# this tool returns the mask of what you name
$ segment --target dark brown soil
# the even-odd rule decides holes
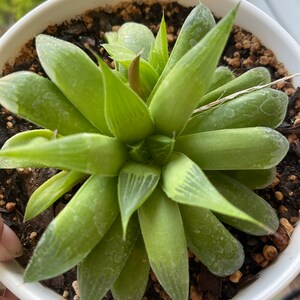
[[[206,269],[191,252],[190,257],[190,278],[191,282],[190,299],[231,299],[240,288],[257,278],[257,273],[263,268],[267,267],[288,244],[294,226],[299,218],[300,200],[300,144],[299,140],[300,130],[300,105],[299,90],[295,91],[291,84],[282,82],[274,87],[285,91],[290,97],[290,105],[285,121],[278,129],[290,140],[290,150],[286,157],[278,166],[276,181],[268,188],[257,192],[277,209],[281,224],[276,236],[260,237],[253,237],[230,228],[231,232],[242,242],[246,253],[245,263],[239,272],[228,278],[217,278]],[[97,10],[85,13],[81,19],[57,26],[49,27],[45,32],[78,45],[90,55],[88,48],[92,48],[99,53],[110,63],[109,59],[101,46],[105,32],[115,30],[123,23],[127,21],[133,21],[143,23],[156,33],[163,9],[168,27],[168,37],[171,50],[181,26],[190,9],[181,7],[174,3],[170,3],[162,5],[157,3],[150,5],[134,3],[124,5],[115,9]],[[24,246],[24,254],[19,260],[22,265],[26,264],[39,238],[47,225],[64,206],[72,195],[72,191],[63,197],[52,207],[40,216],[29,222],[23,223],[24,212],[27,200],[36,187],[57,171],[52,169],[19,169],[17,170],[0,170],[0,212],[6,223],[17,232]],[[232,33],[220,64],[229,66],[238,75],[255,66],[264,66],[269,69],[274,80],[287,74],[285,68],[275,60],[272,52],[261,45],[259,40],[250,34],[236,27]],[[11,136],[18,132],[32,129],[37,127],[15,116],[5,109],[0,107],[0,147]],[[45,75],[37,59],[34,47],[34,41],[29,41],[23,50],[15,65],[6,67],[2,74],[6,74],[18,70],[30,70]],[[76,294],[72,285],[76,279],[76,273],[75,269],[54,279],[46,281],[45,284],[56,290],[67,299],[73,299]],[[152,272],[144,299],[170,299],[160,286]],[[109,293],[105,299],[112,299]]]

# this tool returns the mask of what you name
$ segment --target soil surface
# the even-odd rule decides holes
[[[271,186],[263,190],[256,191],[277,210],[280,221],[280,226],[276,235],[261,237],[254,237],[230,228],[231,232],[240,240],[244,247],[246,255],[245,262],[240,271],[230,277],[222,278],[215,277],[204,267],[194,255],[190,252],[190,299],[194,300],[215,299],[231,299],[239,289],[256,279],[260,270],[268,266],[287,246],[294,227],[299,218],[300,200],[300,144],[299,140],[300,132],[300,106],[299,89],[294,89],[289,82],[282,82],[273,87],[282,90],[290,97],[289,109],[285,120],[278,130],[286,136],[290,143],[290,150],[285,158],[278,166],[276,179]],[[94,59],[89,50],[91,48],[96,51],[110,64],[110,60],[101,45],[104,41],[104,33],[113,30],[117,30],[120,25],[128,21],[133,21],[146,24],[156,35],[163,10],[168,27],[168,37],[170,48],[174,45],[180,28],[191,8],[184,8],[175,3],[160,4],[152,2],[149,4],[133,3],[111,8],[100,9],[87,12],[78,19],[67,23],[47,28],[46,33],[74,43],[84,50]],[[64,207],[72,195],[72,191],[65,195],[43,214],[29,222],[23,223],[24,212],[28,198],[40,184],[57,172],[53,169],[21,169],[14,170],[0,170],[0,212],[5,221],[19,236],[24,246],[24,255],[18,260],[22,265],[26,265],[39,238],[47,225]],[[220,63],[232,69],[237,76],[253,67],[264,66],[269,69],[274,80],[286,76],[286,71],[282,65],[277,62],[272,52],[264,47],[257,38],[236,26],[232,32]],[[9,137],[19,132],[37,128],[36,126],[12,114],[0,106],[0,148]],[[2,74],[6,74],[19,70],[29,70],[46,76],[37,58],[33,40],[28,42],[24,47],[20,56],[13,66],[7,65]],[[62,295],[66,299],[79,299],[76,278],[76,270],[74,269],[54,279],[43,282]],[[170,299],[164,291],[152,272],[149,277],[149,282],[144,299]],[[109,292],[104,299],[112,299]]]

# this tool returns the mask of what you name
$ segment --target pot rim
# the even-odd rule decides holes
[[[22,46],[29,40],[42,31],[46,29],[47,25],[53,25],[73,16],[78,16],[79,11],[83,12],[89,9],[95,8],[108,2],[112,5],[116,4],[120,0],[88,0],[75,2],[74,0],[48,0],[29,13],[9,29],[0,39],[0,69],[2,70],[5,62],[9,59],[11,61],[19,52]],[[242,1],[236,21],[236,24],[251,32],[263,41],[263,44],[268,48],[273,50],[279,61],[282,61],[290,73],[296,73],[300,71],[300,48],[296,41],[277,23],[263,12],[251,4],[246,1]],[[268,300],[275,296],[295,278],[300,273],[300,254],[297,247],[300,243],[300,229],[298,225],[295,229],[290,243],[285,251],[280,254],[279,259],[266,269],[260,272],[260,280],[257,280],[247,287],[240,291],[234,300],[246,300],[250,299],[263,300]],[[22,270],[15,261],[11,262],[0,263],[0,280],[19,297],[24,300],[55,299],[60,299],[59,295],[37,283],[30,284],[22,282]],[[240,1],[238,0],[223,0],[221,6],[218,0],[201,0],[218,16],[222,16],[232,7]],[[198,4],[198,0],[178,0],[179,3],[186,6]],[[294,78],[293,85],[300,85],[300,78]],[[60,5],[66,5],[69,13],[65,13],[66,9],[62,9]],[[275,47],[276,43],[279,43],[279,47]],[[54,24],[51,16],[54,15]],[[292,46],[287,49],[286,45]],[[30,26],[33,22],[35,26]],[[30,291],[34,288],[34,292]]]

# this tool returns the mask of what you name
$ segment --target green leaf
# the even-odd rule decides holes
[[[78,266],[78,277],[81,299],[87,300],[102,299],[117,279],[133,249],[137,239],[139,232],[138,222],[137,218],[132,218],[128,226],[126,241],[122,239],[122,228],[120,219],[118,218],[114,223],[106,235],[89,254]]]
[[[27,204],[24,218],[26,221],[33,218],[45,210],[50,206],[57,200],[77,184],[87,177],[87,175],[76,171],[72,171],[68,172],[66,171],[62,171],[51,178],[44,183],[34,191],[29,200]]]
[[[126,84],[128,84],[128,78],[124,75],[115,69],[113,69],[112,72],[118,77],[119,77],[120,80]]]
[[[109,44],[117,44],[118,42],[118,32],[114,32],[112,31],[110,32],[106,32],[104,36],[106,40]]]
[[[80,172],[91,174],[114,176],[118,174],[121,167],[126,159],[127,155],[126,147],[120,142],[114,138],[108,137],[98,134],[88,134],[83,133],[69,136],[40,144],[16,147],[6,150],[0,151],[0,168],[36,167],[54,167],[64,169],[73,169]]]
[[[139,61],[139,72],[141,87],[141,91],[144,98],[148,97],[150,93],[154,87],[158,79],[158,74],[155,70],[145,59],[141,58]],[[114,60],[123,66],[128,70],[133,60],[138,56],[131,50],[119,45],[104,44],[102,45]]]
[[[207,33],[203,39],[190,50],[177,62],[176,67],[171,70],[161,83],[153,96],[149,109],[154,121],[156,129],[156,133],[171,137],[179,135],[185,126],[192,113],[196,107],[200,99],[205,93],[213,76],[215,70],[231,30],[238,6],[236,6],[233,10],[218,23],[212,30]]]
[[[127,22],[121,26],[118,32],[118,44],[131,50],[136,54],[142,51],[142,59],[148,60],[151,49],[155,39],[152,32],[144,25],[132,22]]]
[[[106,119],[110,129],[116,138],[128,144],[133,144],[152,134],[154,126],[148,109],[146,105],[141,98],[117,77],[114,74],[106,65],[105,63],[100,61],[101,68],[103,72],[105,89],[105,111]]]
[[[176,203],[167,198],[167,197],[160,188],[157,188],[147,201],[138,211],[140,223],[145,244],[151,266],[159,282],[172,299],[188,299],[189,285],[188,263],[187,248],[183,226],[178,206]]]
[[[60,135],[67,135],[82,132],[98,132],[98,130],[94,127],[85,118],[67,99],[51,81],[32,72],[20,71],[6,76],[0,79],[0,103],[10,111],[38,125],[51,130],[57,130]]]
[[[129,220],[132,215],[147,199],[153,191],[157,185],[160,178],[160,169],[154,166],[139,163],[135,162],[127,162],[122,168],[119,175],[118,184],[118,196],[121,216],[124,235],[126,235],[126,230]]]
[[[150,267],[147,254],[143,240],[142,235],[140,234],[132,252],[127,260],[125,265],[120,274],[118,278],[115,282],[112,289],[113,298],[116,300],[140,300],[144,295],[148,280],[149,277]]]
[[[153,97],[161,83],[165,80],[164,79],[178,61],[206,35],[215,25],[215,21],[213,16],[211,12],[207,7],[200,3],[192,10],[185,20],[180,30],[180,32],[164,70],[148,101],[148,105],[151,102]]]
[[[244,253],[242,245],[230,233],[219,220],[215,217],[213,213],[206,209],[184,205],[180,205],[180,209],[184,225],[188,246],[190,249],[211,272],[217,276],[227,276],[232,274],[238,270],[242,265],[244,261]]]
[[[70,43],[48,35],[41,34],[36,37],[36,44],[38,56],[44,69],[49,77],[73,105],[102,133],[107,135],[111,135],[106,123],[104,113],[104,92],[103,81],[101,72],[97,66],[89,57],[86,53],[77,46]]]
[[[167,196],[178,203],[204,208],[219,212],[231,217],[237,217],[247,221],[257,223],[255,220],[239,209],[230,203],[228,199],[224,198],[207,178],[203,171],[191,160],[183,154],[174,153],[165,166],[162,171],[162,187]]]
[[[284,93],[280,91],[272,89],[261,89],[238,97],[232,100],[226,102],[216,107],[200,113],[192,118],[188,123],[183,134],[187,134],[229,128],[238,128],[262,126],[275,128],[281,124],[285,117],[288,103],[288,96]]]
[[[164,165],[167,160],[173,151],[175,143],[175,140],[171,138],[165,136],[159,135],[155,135],[147,138],[147,142],[149,151],[154,162],[156,164],[160,166]]]
[[[168,53],[168,49],[167,30],[165,21],[164,16],[163,16],[161,21],[159,30],[155,39],[155,42],[151,50],[149,58],[149,61],[158,74],[162,73],[168,60],[169,55]]]
[[[285,156],[289,148],[289,144],[285,137],[276,131],[272,129],[264,127],[256,127],[252,128],[248,128],[226,129],[187,135],[177,138],[175,146],[175,151],[184,153],[196,163],[204,170],[235,170],[258,169],[268,169],[273,167],[279,163]]]
[[[140,96],[141,96],[140,81],[139,65],[140,61],[140,54],[138,54],[132,61],[129,67],[128,72],[128,81],[131,88]]]
[[[217,68],[214,74],[211,82],[209,86],[208,91],[212,91],[229,82],[235,78],[235,76],[232,71],[228,68],[224,66],[221,66]]]
[[[257,189],[263,189],[267,187],[273,183],[276,177],[276,167],[273,167],[269,169],[253,170],[234,170],[222,171],[221,173],[232,178],[246,186],[248,188],[252,190]]]
[[[118,213],[117,198],[117,183],[115,178],[111,178],[99,176],[91,176],[85,183],[61,212],[49,225],[39,242],[25,272],[25,282],[31,282],[53,277],[58,275],[72,268],[88,255],[106,233],[114,221]]]
[[[246,89],[253,87],[270,83],[271,80],[270,73],[265,67],[258,67],[250,70],[246,72],[240,76],[232,80],[220,87],[210,92],[203,97],[198,104],[199,107],[210,103],[214,101],[227,96]]]
[[[175,45],[170,56],[165,72],[168,73],[175,65],[181,58],[183,56],[208,34],[208,32],[216,25],[214,17],[208,7],[207,7],[200,2],[190,13],[185,20]]]
[[[148,147],[146,140],[143,140],[133,145],[131,145],[128,147],[129,151],[129,157],[134,161],[142,163],[150,163],[151,161],[151,159]]]
[[[217,172],[209,172],[208,175],[211,181],[221,194],[225,196],[232,204],[263,224],[265,225],[264,228],[255,224],[250,223],[235,217],[229,217],[218,213],[217,216],[220,220],[240,230],[253,235],[264,235],[273,234],[277,229],[279,225],[279,221],[275,211],[266,201],[240,183],[229,177]]]
[[[16,134],[7,140],[4,144],[1,149],[4,150],[10,149],[16,147],[31,145],[39,145],[43,143],[46,143],[51,140],[55,138],[55,133],[52,131],[45,129],[41,129],[37,130],[33,130],[22,132],[20,132]]]

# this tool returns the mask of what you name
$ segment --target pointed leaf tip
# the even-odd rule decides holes
[[[103,80],[101,72],[97,66],[84,51],[77,46],[73,44],[49,35],[41,34],[36,37],[36,43],[38,56],[44,69],[51,80],[74,106],[103,134],[111,135],[104,118],[104,105]],[[88,102],[82,100],[88,98]]]
[[[135,211],[144,203],[151,194],[155,188],[158,183],[160,176],[160,169],[154,166],[146,165],[140,163],[132,162],[128,162],[121,170],[119,176],[118,189],[118,193],[120,209],[124,234],[124,238],[126,234],[126,229],[130,218]]]
[[[152,134],[154,129],[153,122],[148,109],[146,105],[140,97],[118,77],[114,74],[104,62],[100,60],[100,66],[103,72],[105,89],[105,115],[107,123],[114,136],[125,143],[132,144],[139,141]]]
[[[161,189],[157,187],[150,197],[138,211],[139,219],[142,232],[146,248],[151,266],[158,280],[172,299],[188,299],[189,284],[188,263],[187,246],[180,212],[177,204],[169,199]]]
[[[200,100],[205,94],[213,76],[221,55],[225,46],[233,24],[237,9],[237,7],[228,14],[214,27],[204,36],[204,38],[179,59],[175,66],[166,76],[156,90],[149,105],[149,109],[154,121],[156,129],[156,133],[166,135],[172,138],[174,131],[177,137],[182,131]]]

